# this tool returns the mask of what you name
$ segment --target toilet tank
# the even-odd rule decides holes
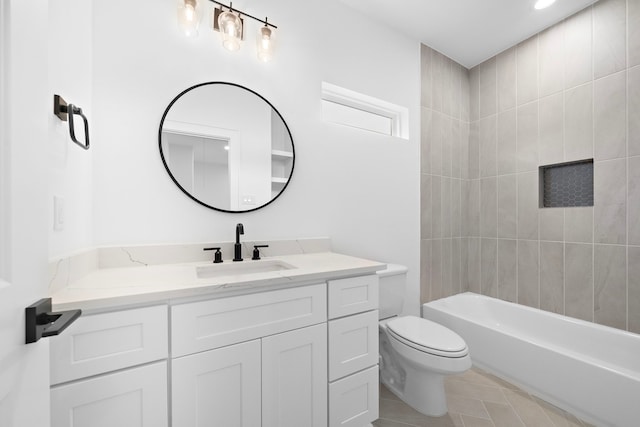
[[[408,268],[402,265],[394,264],[388,264],[385,269],[377,272],[379,280],[379,319],[385,319],[390,317],[399,315],[402,311],[405,295],[406,279],[406,275]]]

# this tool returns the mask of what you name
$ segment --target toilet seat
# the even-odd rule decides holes
[[[432,321],[414,316],[405,316],[388,321],[387,324],[387,329],[392,337],[402,343],[419,351],[437,356],[451,358],[459,358],[468,355],[468,349],[465,342],[458,334],[447,328]]]

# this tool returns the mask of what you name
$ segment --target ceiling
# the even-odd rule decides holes
[[[537,10],[533,7],[535,0],[369,0],[340,0],[346,4],[379,22],[383,23],[435,49],[468,68],[472,67],[569,16],[595,2],[597,0],[558,0],[547,9]]]

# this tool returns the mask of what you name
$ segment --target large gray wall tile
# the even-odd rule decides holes
[[[538,166],[538,102],[533,102],[522,106],[517,109],[517,168],[518,172],[536,170]]]
[[[592,106],[592,84],[590,83],[565,91],[565,113],[564,118],[565,140],[565,160],[570,161],[590,158],[593,157],[593,134],[592,125],[593,121]]]
[[[628,152],[629,156],[640,155],[640,66],[637,66],[628,70]]]
[[[630,246],[628,249],[628,330],[635,333],[640,333],[640,247],[634,246]]]
[[[564,243],[558,242],[540,242],[540,308],[547,311],[564,314]]]
[[[421,43],[421,106],[431,108],[432,104],[432,72],[431,59],[432,49]]]
[[[629,62],[628,66],[631,67],[640,64],[640,25],[637,24],[640,23],[640,3],[636,0],[630,0],[627,2],[628,12],[628,58]]]
[[[513,174],[511,175],[505,175],[497,177],[498,204],[497,211],[497,233],[499,238],[509,238],[513,239],[517,238],[517,175]]]
[[[562,241],[564,237],[564,213],[565,209],[561,208],[543,208],[539,210],[540,240],[553,241]]]
[[[594,163],[594,241],[597,243],[626,244],[626,186],[627,182],[626,169],[626,158]]]
[[[496,115],[479,120],[480,164],[480,177],[494,176],[497,174],[496,157],[496,147],[497,143],[496,126]]]
[[[468,160],[469,164],[468,175],[469,179],[474,179],[479,178],[479,169],[480,165],[479,161],[480,153],[479,128],[479,121],[475,121],[470,124],[469,131]]]
[[[461,169],[460,174],[462,179],[469,179],[469,143],[470,139],[469,123],[462,122],[460,123],[461,141],[461,150],[460,165]]]
[[[593,243],[593,207],[574,207],[565,209],[565,232],[564,239],[566,242],[581,243]]]
[[[490,177],[480,179],[481,184],[480,193],[481,206],[480,217],[480,233],[481,237],[488,237],[497,238],[497,182],[496,177]]]
[[[453,83],[452,62],[449,58],[445,56],[443,64],[442,87],[443,94],[442,103],[442,111],[445,115],[450,116],[452,115],[452,98],[451,96]]]
[[[497,171],[498,175],[513,173],[517,172],[517,143],[516,120],[516,109],[512,109],[499,113],[497,117]]]
[[[439,51],[432,50],[432,57],[431,61],[432,69],[432,108],[436,111],[443,112],[444,79],[444,69],[445,57]]]
[[[475,237],[480,236],[480,179],[469,181],[467,187],[467,198],[468,202],[467,209],[467,228],[469,236],[473,236]]]
[[[442,239],[442,297],[449,296],[453,294],[452,276],[452,239]]]
[[[441,238],[442,236],[442,177],[433,175],[431,179],[431,218],[432,216],[431,225],[431,238]]]
[[[442,117],[442,175],[448,177],[452,177],[452,151],[453,147],[452,134],[452,118],[446,115]]]
[[[561,163],[564,159],[564,126],[563,121],[564,97],[562,92],[557,94],[540,99],[539,112],[539,161],[540,165],[545,165],[557,163]]]
[[[462,135],[462,128],[461,130],[462,123],[457,119],[452,119],[451,136],[452,147],[451,152],[451,176],[455,178],[461,178],[461,167],[462,143],[461,139]],[[467,141],[463,142],[466,146]]]
[[[442,231],[441,236],[444,238],[451,238],[452,234],[452,225],[451,227],[452,220],[451,216],[452,210],[452,199],[451,188],[451,178],[443,177],[441,180],[441,229]]]
[[[504,111],[512,108],[516,106],[516,47],[513,47],[497,55],[497,95],[498,111]]]
[[[518,228],[518,239],[538,239],[538,172],[529,172],[527,173],[518,174],[517,194],[518,204],[517,220]]]
[[[539,309],[539,279],[538,275],[539,267],[539,242],[536,240],[518,240],[518,303]]]
[[[459,64],[452,61],[451,60],[452,83],[450,95],[451,101],[451,116],[459,120],[461,116],[461,104],[462,100],[461,95],[461,87],[463,75],[463,67]]]
[[[625,157],[626,153],[626,70],[595,81],[594,86],[594,159],[602,160]]]
[[[564,89],[564,25],[555,25],[539,34],[539,70],[540,98],[560,91]]]
[[[481,284],[480,265],[481,262],[480,257],[480,238],[469,238],[467,264],[467,290],[476,293],[481,293],[480,282]]]
[[[430,301],[431,271],[431,240],[421,239],[420,266],[420,300],[421,304]]]
[[[595,245],[594,252],[594,320],[598,323],[626,330],[627,289],[626,247],[613,245]]]
[[[640,157],[630,157],[628,160],[628,240],[629,238],[628,244],[633,245],[640,245]]]
[[[431,176],[426,174],[421,174],[421,223],[421,239],[427,239],[431,238],[432,215],[431,208],[432,204],[431,197]]]
[[[479,87],[480,94],[479,107],[479,117],[482,118],[495,114],[497,110],[497,92],[496,85],[497,79],[496,58],[493,57],[488,60],[480,64]]]
[[[587,244],[579,244],[565,243],[565,315],[589,321],[593,321],[593,273],[591,268],[593,257],[593,245]]]
[[[461,110],[460,119],[465,122],[470,122],[470,75],[469,71],[465,67],[461,67],[462,76],[461,85]]]
[[[497,239],[491,239],[483,238],[481,241],[481,293],[493,297],[497,297],[498,293],[497,282]]]
[[[421,109],[421,173],[431,173],[431,131],[432,124],[431,122],[432,114],[430,109],[423,107]]]
[[[452,179],[451,184],[451,233],[452,237],[462,237],[462,231],[461,226],[462,222],[461,189],[461,180],[457,179]]]
[[[517,240],[498,239],[498,273],[497,277],[498,283],[498,298],[512,302],[517,302]]]
[[[461,238],[461,260],[460,264],[461,270],[461,292],[465,292],[469,291],[469,256],[470,248],[469,238]]]
[[[430,299],[432,300],[442,298],[443,294],[442,279],[443,275],[442,268],[442,259],[443,255],[442,250],[442,239],[433,239],[431,245],[431,256],[430,260],[431,266],[431,270]]]
[[[480,67],[479,65],[469,70],[469,96],[470,100],[469,117],[469,122],[477,121],[479,118],[479,113],[480,93],[479,89],[480,73]]]
[[[597,78],[622,70],[626,67],[626,0],[607,0],[595,3],[593,7],[593,44],[594,66],[594,77]]]
[[[572,88],[592,80],[592,8],[588,7],[582,11],[572,16],[565,21],[564,67],[565,69],[565,88]]]
[[[462,244],[460,238],[455,238],[451,240],[452,249],[451,254],[452,259],[451,274],[451,282],[450,295],[456,294],[462,292],[461,281],[461,258]]]
[[[538,36],[536,35],[528,39],[518,45],[516,54],[517,58],[517,103],[520,105],[530,102],[538,98]]]

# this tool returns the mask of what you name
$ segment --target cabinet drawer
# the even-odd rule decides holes
[[[329,427],[362,427],[374,421],[379,418],[378,399],[379,395],[378,372],[377,365],[368,369],[335,382],[329,385]]]
[[[167,392],[167,366],[165,361],[147,365],[55,387],[51,388],[51,427],[102,427],[125,426],[152,427],[166,427],[168,423]]]
[[[344,279],[332,280],[328,281],[328,292],[329,318],[332,319],[379,308],[378,307],[378,276],[374,274],[372,275]]]
[[[216,348],[326,321],[326,284],[320,284],[240,296],[172,306],[172,358]]]
[[[62,334],[51,339],[50,349],[51,371],[51,384],[56,384],[111,371],[166,358],[168,353],[168,334],[167,305],[85,316],[81,317]]]
[[[378,310],[330,321],[328,329],[329,337],[329,380],[332,381],[377,364],[378,360]]]

